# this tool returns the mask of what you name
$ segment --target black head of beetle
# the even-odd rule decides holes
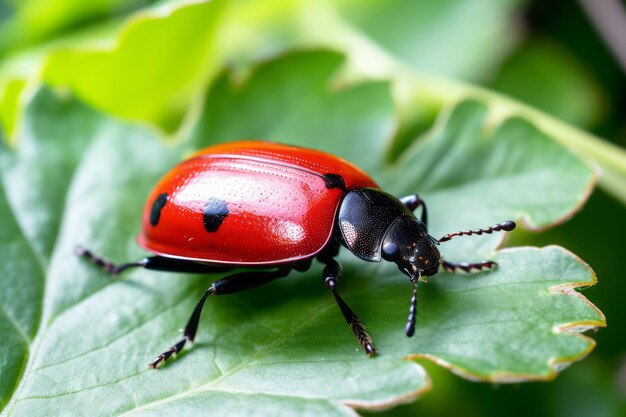
[[[413,216],[401,215],[389,226],[384,236],[381,251],[382,258],[387,261],[396,263],[399,269],[413,280],[420,276],[430,276],[434,275],[438,272],[441,258],[440,254],[436,246],[439,243],[427,233],[425,225],[419,220]]]

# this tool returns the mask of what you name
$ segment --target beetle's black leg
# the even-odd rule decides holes
[[[147,257],[140,261],[145,269],[173,272],[193,273],[206,274],[226,272],[235,268],[231,265],[210,264],[192,261],[188,260],[171,258],[162,256],[153,256],[151,257]]]
[[[378,351],[374,347],[372,339],[366,330],[360,319],[352,309],[347,304],[339,294],[337,290],[337,283],[340,279],[342,272],[342,267],[332,258],[330,259],[319,259],[327,265],[323,271],[323,275],[326,285],[331,291],[345,319],[350,326],[354,334],[365,351],[367,355],[372,356]]]
[[[127,269],[137,267],[145,267],[148,257],[135,262],[131,262],[122,264],[115,264],[103,258],[96,255],[88,249],[83,247],[76,247],[74,251],[76,254],[87,259],[91,263],[99,267],[104,271],[113,276],[116,276]]]
[[[137,261],[121,264],[115,264],[103,258],[96,255],[88,249],[82,247],[78,247],[74,250],[76,254],[85,258],[109,274],[115,277],[130,268],[140,267],[153,270],[177,272],[200,273],[217,273],[232,270],[232,266],[224,265],[225,266],[205,264],[187,260],[170,258],[161,256],[157,256],[147,257]]]
[[[260,271],[236,273],[223,278],[213,283],[204,293],[197,303],[183,331],[183,337],[166,351],[159,355],[150,365],[154,370],[173,355],[181,351],[187,342],[193,342],[195,338],[199,323],[201,313],[206,300],[211,295],[221,295],[239,292],[262,285],[275,279],[283,277],[289,274],[292,266],[280,268],[274,271]]]
[[[428,218],[426,204],[417,194],[412,194],[414,195],[410,195],[403,197],[401,197],[400,200],[404,205],[412,211],[415,211],[418,207],[422,206],[421,220],[424,225],[428,226]]]
[[[444,260],[440,260],[441,265],[446,272],[455,273],[459,272],[464,273],[476,273],[495,269],[497,267],[497,263],[493,261],[484,261],[477,263],[452,263]]]

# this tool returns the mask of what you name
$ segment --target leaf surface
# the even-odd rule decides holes
[[[593,348],[592,340],[563,331],[603,326],[603,315],[572,288],[594,284],[594,274],[575,256],[557,247],[513,249],[494,253],[499,238],[464,238],[475,245],[441,245],[445,256],[454,261],[494,255],[501,267],[494,272],[468,277],[440,273],[420,289],[417,334],[409,339],[403,333],[412,286],[392,265],[366,264],[343,251],[340,259],[346,270],[341,292],[367,326],[381,354],[372,360],[362,353],[320,277],[320,265],[249,292],[212,299],[206,305],[195,346],[156,372],[146,368],[153,357],[175,341],[198,297],[214,278],[136,270],[115,281],[71,253],[79,243],[120,262],[142,257],[134,241],[145,196],[158,178],[193,148],[236,138],[260,137],[330,150],[370,169],[378,181],[394,192],[423,192],[428,200],[434,235],[469,225],[485,226],[506,216],[526,217],[529,224],[545,226],[566,216],[585,196],[594,175],[589,168],[527,122],[514,119],[490,130],[485,105],[474,101],[458,104],[434,129],[430,138],[409,149],[394,167],[383,165],[384,150],[393,135],[395,112],[385,83],[371,82],[332,88],[342,58],[335,53],[315,51],[291,54],[266,63],[236,85],[224,74],[208,94],[198,123],[189,139],[167,146],[152,131],[103,116],[73,99],[41,89],[30,101],[16,149],[2,149],[0,287],[11,289],[0,294],[0,327],[7,343],[0,345],[0,397],[4,415],[45,416],[68,412],[78,415],[258,414],[351,415],[351,407],[381,407],[414,397],[431,387],[427,374],[407,357],[429,357],[468,377],[496,381],[553,378],[555,364],[578,360]],[[567,182],[560,196],[551,195],[556,179]],[[500,176],[514,182],[514,188],[496,182]],[[503,152],[511,163],[495,163]],[[541,182],[528,173],[542,171]],[[535,193],[533,200],[518,197]]]
[[[365,1],[341,0],[328,3],[334,6],[343,19],[374,43],[417,70],[469,80],[481,80],[502,57],[517,39],[519,30],[514,21],[515,11],[523,1],[517,0],[496,1],[490,0],[470,0],[461,2],[445,1],[434,3],[427,0],[415,0],[411,1],[395,0],[388,1],[370,0]]]
[[[167,5],[140,13],[126,25],[113,45],[102,48],[60,49],[52,53],[45,64],[44,78],[49,85],[70,87],[79,97],[100,109],[127,118],[148,120],[168,124],[170,118],[179,116],[181,104],[186,102],[198,86],[202,86],[216,63],[215,32],[220,12],[221,1],[209,2],[185,2],[184,8]]]

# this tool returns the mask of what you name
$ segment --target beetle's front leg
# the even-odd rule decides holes
[[[342,268],[336,260],[331,259],[321,259],[326,265],[323,271],[323,276],[326,285],[331,291],[345,319],[350,326],[357,339],[365,351],[367,355],[372,356],[378,351],[374,347],[373,342],[357,314],[351,309],[339,294],[337,290],[337,284],[341,277],[342,272]]]
[[[400,200],[409,210],[414,211],[421,206],[422,207],[421,220],[427,228],[428,224],[428,219],[426,203],[416,194],[405,196],[400,198]]]

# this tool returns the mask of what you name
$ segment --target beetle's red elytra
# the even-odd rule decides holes
[[[288,275],[292,270],[306,271],[315,259],[325,264],[322,277],[359,342],[368,355],[373,356],[378,350],[356,314],[340,296],[336,287],[343,270],[335,259],[342,245],[360,259],[371,262],[393,261],[412,283],[413,290],[406,334],[412,337],[415,329],[418,280],[437,274],[440,266],[449,272],[477,272],[494,268],[494,261],[455,264],[442,259],[437,246],[453,237],[514,230],[515,222],[506,221],[491,227],[448,234],[438,240],[427,234],[427,206],[417,194],[397,198],[381,190],[371,177],[354,165],[338,157],[316,150],[263,141],[243,141],[212,146],[198,152],[169,171],[152,190],[145,204],[138,244],[155,255],[133,262],[116,265],[80,246],[75,251],[113,276],[130,268],[141,267],[154,270],[199,273],[221,273],[245,266],[256,271],[234,273],[213,283],[202,296],[193,311],[180,340],[151,363],[151,367],[157,368],[195,338],[202,309],[208,296],[240,292]],[[413,212],[421,207],[419,220]]]
[[[378,186],[369,176],[344,160],[318,151],[263,142],[240,142],[238,143],[213,146],[195,154],[168,173],[156,186],[148,198],[143,215],[143,229],[137,240],[140,246],[155,254],[183,259],[223,264],[256,265],[289,263],[313,256],[321,251],[331,238],[336,211],[343,196],[342,186],[349,189]],[[342,177],[345,184],[340,187],[328,187],[328,172]]]

